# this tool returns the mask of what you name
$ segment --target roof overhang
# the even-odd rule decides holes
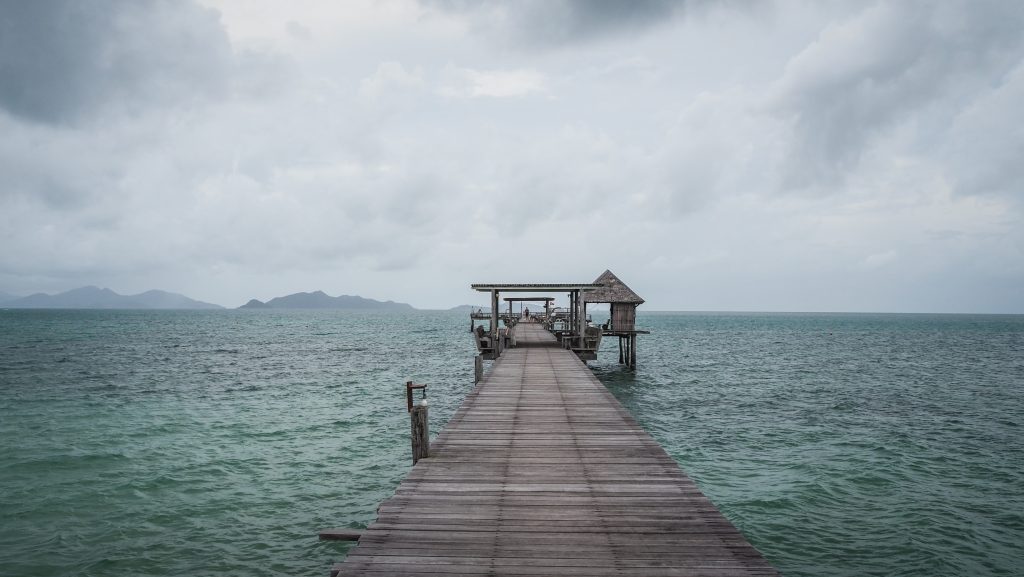
[[[498,292],[568,292],[597,290],[603,286],[598,284],[562,283],[517,284],[471,284],[471,288],[476,291],[485,292],[497,291]]]
[[[502,300],[509,302],[547,302],[554,301],[557,299],[554,297],[507,297]]]

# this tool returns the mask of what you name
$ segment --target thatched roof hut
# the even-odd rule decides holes
[[[607,270],[594,281],[593,285],[601,285],[600,288],[584,293],[584,297],[587,303],[610,303],[610,318],[606,330],[622,334],[633,332],[635,328],[635,321],[636,307],[645,301],[633,291],[615,275],[609,270]]]
[[[609,270],[605,270],[592,284],[601,285],[601,288],[584,293],[585,299],[588,303],[623,303],[637,305],[644,303],[644,299],[638,295]]]

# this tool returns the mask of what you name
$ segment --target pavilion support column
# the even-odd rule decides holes
[[[491,290],[491,341],[495,356],[498,356],[498,290]]]
[[[623,338],[620,336],[618,339],[618,353],[619,351],[618,362],[620,364],[624,364]]]
[[[566,326],[566,333],[570,334],[575,330],[577,314],[576,307],[577,291],[570,291],[569,296],[569,317]],[[572,341],[567,338],[563,338],[562,346],[565,347]]]
[[[581,293],[579,301],[580,305],[579,330],[579,347],[582,351],[585,347],[585,339],[586,317],[586,302],[583,293]]]

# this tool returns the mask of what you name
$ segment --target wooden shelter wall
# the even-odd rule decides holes
[[[632,331],[635,327],[636,306],[631,304],[621,303],[613,303],[610,305],[611,319],[611,325],[613,330],[620,331]]]

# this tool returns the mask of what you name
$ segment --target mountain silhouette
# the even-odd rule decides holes
[[[152,290],[134,295],[121,295],[107,288],[101,288],[94,286],[87,286],[53,295],[38,293],[25,297],[3,302],[2,306],[6,308],[54,308],[101,309],[219,309],[224,308],[218,305],[195,300],[180,294],[157,290]]]
[[[336,297],[332,297],[321,291],[303,292],[274,298],[265,303],[256,299],[252,300],[238,308],[253,309],[334,309],[357,310],[415,310],[412,306],[405,303],[397,303],[393,301],[380,301],[357,296],[343,295]]]

